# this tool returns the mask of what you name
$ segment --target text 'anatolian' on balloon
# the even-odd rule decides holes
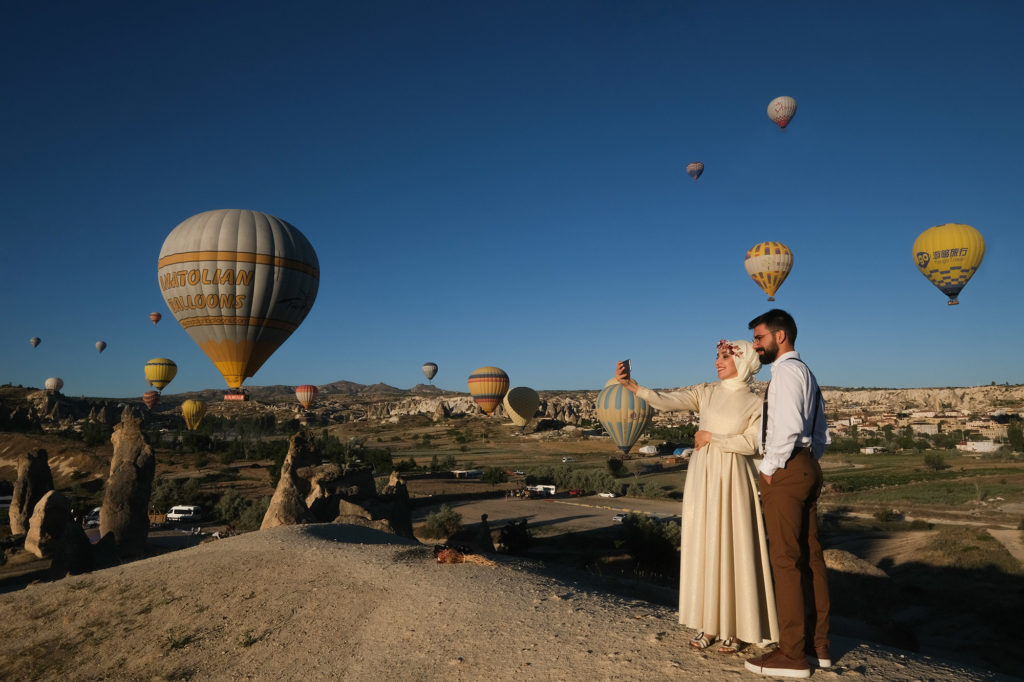
[[[215,269],[211,278],[209,269],[203,268],[201,269],[181,270],[160,275],[160,285],[162,290],[181,286],[203,284],[209,285],[216,284],[227,284],[245,286],[252,286],[254,270]]]

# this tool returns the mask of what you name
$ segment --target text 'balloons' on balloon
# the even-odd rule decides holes
[[[422,371],[425,376],[429,381],[433,379],[436,375],[438,370],[438,365],[432,362],[428,362],[422,365]]]
[[[142,394],[142,401],[147,409],[151,409],[159,402],[161,395],[157,390],[148,390]]]
[[[469,377],[467,382],[470,393],[474,400],[486,414],[490,415],[502,401],[509,387],[509,377],[504,371],[496,367],[486,366],[477,369]]]
[[[98,341],[95,343],[95,347],[99,353],[101,353],[105,350],[107,346],[106,342],[102,341]]]
[[[51,377],[46,379],[44,385],[45,389],[49,391],[58,392],[63,388],[64,384],[63,380],[57,377]]]
[[[794,98],[787,96],[780,96],[772,100],[769,104],[767,110],[768,117],[782,129],[785,129],[795,114],[797,109],[797,104]]]
[[[613,378],[598,395],[596,409],[598,419],[615,444],[626,455],[641,435],[653,415],[653,410],[648,403],[635,395]]]
[[[744,264],[748,274],[768,295],[768,301],[774,301],[774,295],[792,270],[793,264],[793,253],[787,246],[779,242],[762,242],[752,247],[747,251]]]
[[[972,226],[964,224],[948,223],[927,229],[918,236],[913,245],[913,254],[915,262],[920,272],[949,298],[948,305],[957,305],[959,293],[975,273],[982,262],[985,252],[985,242],[980,232]]]
[[[176,375],[177,371],[177,366],[172,360],[165,358],[155,358],[148,361],[145,365],[144,370],[147,383],[156,388],[162,390],[167,384],[171,382]]]
[[[704,164],[700,162],[695,162],[693,163],[689,163],[686,167],[686,171],[695,181],[701,176],[704,171]]]
[[[29,341],[33,348],[36,348],[41,343],[41,339],[38,337],[32,337]]]
[[[301,385],[297,387],[295,392],[296,398],[300,404],[304,409],[308,409],[312,403],[316,400],[318,393],[318,388],[313,385]]]
[[[531,388],[525,387],[514,387],[507,392],[503,399],[504,410],[514,424],[524,428],[535,417],[540,404],[540,398],[537,392]]]
[[[183,402],[181,406],[182,414],[188,429],[194,431],[199,425],[205,415],[207,410],[206,402],[190,399]]]
[[[155,326],[162,318],[162,314],[154,311],[149,314],[149,318]]]
[[[297,228],[276,217],[255,211],[230,209],[203,212],[187,219],[174,228],[163,243],[158,262],[158,279],[165,301],[177,320],[221,372],[229,387],[238,389],[247,377],[251,377],[300,325],[311,309],[318,291],[320,272],[317,256],[311,244]]]

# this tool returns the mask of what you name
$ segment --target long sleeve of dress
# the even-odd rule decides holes
[[[691,387],[675,391],[662,393],[645,387],[640,386],[635,394],[659,411],[700,411],[704,392],[695,387]]]

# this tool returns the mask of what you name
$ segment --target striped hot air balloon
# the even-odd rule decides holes
[[[63,388],[64,384],[63,380],[57,377],[51,377],[46,380],[44,385],[46,390],[50,391],[59,392]]]
[[[539,394],[531,388],[525,387],[515,387],[508,391],[503,400],[503,406],[506,413],[514,424],[521,427],[525,427],[535,417],[540,404]]]
[[[782,129],[785,129],[795,114],[797,108],[797,104],[794,98],[787,96],[780,96],[772,100],[769,104],[767,110],[768,117]]]
[[[920,272],[949,298],[948,305],[957,305],[959,293],[979,268],[985,253],[985,243],[981,233],[970,225],[950,223],[930,228],[919,235],[912,246],[915,262]]]
[[[206,402],[190,399],[182,403],[181,408],[183,417],[189,430],[195,430],[199,425],[205,415],[207,410]]]
[[[148,390],[142,394],[142,401],[147,408],[151,410],[160,400],[161,394],[155,390]]]
[[[149,314],[149,318],[155,326],[162,318],[162,314],[154,311]]]
[[[318,387],[311,385],[301,385],[296,388],[295,394],[298,401],[304,409],[308,409],[313,402],[315,401],[318,394]]]
[[[154,358],[147,362],[144,369],[147,382],[152,386],[160,390],[173,380],[177,371],[177,366],[172,360],[165,358]]]
[[[158,260],[158,279],[165,301],[177,320],[221,372],[229,387],[238,389],[247,377],[251,377],[298,327],[310,311],[317,294],[320,274],[317,256],[311,244],[297,228],[274,216],[254,211],[233,209],[208,211],[188,218],[172,230],[163,243]]]
[[[599,421],[623,454],[627,455],[648,424],[653,414],[653,409],[643,400],[639,398],[613,378],[598,395],[596,410]]]
[[[686,171],[695,181],[701,176],[704,171],[704,164],[700,162],[696,162],[686,165]]]
[[[787,246],[781,243],[768,241],[757,244],[747,251],[745,258],[745,267],[748,274],[768,295],[768,300],[773,302],[775,293],[787,277],[793,266],[793,253]]]
[[[424,374],[428,381],[432,380],[437,373],[438,369],[438,365],[432,362],[428,362],[422,365],[422,370]]]
[[[468,389],[474,400],[486,414],[490,415],[493,411],[502,401],[509,387],[509,377],[504,371],[496,367],[486,366],[477,369],[468,377]]]

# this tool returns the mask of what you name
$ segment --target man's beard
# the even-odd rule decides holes
[[[777,359],[779,352],[779,348],[777,344],[773,344],[772,347],[762,346],[759,353],[759,358],[762,364],[772,364]]]

